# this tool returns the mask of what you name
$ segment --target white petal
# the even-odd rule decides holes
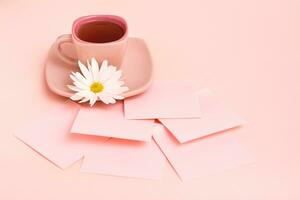
[[[92,58],[91,59],[91,63],[92,69],[94,66],[95,69],[99,69],[99,66],[97,61],[94,57]]]
[[[81,84],[83,83],[77,82],[73,82],[74,85],[83,90],[89,90],[89,87],[88,86]]]
[[[102,74],[107,70],[108,65],[108,61],[107,60],[103,60],[101,65],[100,72],[100,77],[101,75]]]
[[[70,78],[75,82],[79,82],[79,79],[78,81],[76,77],[75,76],[75,72],[74,75],[72,71],[72,75],[71,73]]]
[[[91,98],[91,97],[95,94],[88,90],[83,90],[77,93],[77,94],[83,97]]]
[[[74,101],[77,101],[82,99],[83,97],[76,94],[70,97],[70,99]]]
[[[91,65],[89,61],[88,59],[87,61],[88,69],[90,72],[91,74],[91,68],[92,70]]]
[[[79,81],[75,73],[73,71],[72,74],[71,73],[70,78],[74,81],[73,84],[80,88],[87,89],[90,87],[84,83],[80,80]],[[81,86],[78,86],[79,85]]]
[[[99,71],[99,66],[97,60],[94,58],[92,58],[91,61],[92,73],[93,79],[94,81],[98,81],[99,79],[98,75]]]
[[[90,99],[90,106],[93,106],[97,100],[97,96],[95,95],[93,95]]]
[[[120,94],[124,92],[129,90],[129,88],[127,87],[120,87],[118,88],[114,88],[107,91],[108,92],[112,94]]]
[[[112,104],[116,103],[116,100],[120,100],[124,98],[120,95],[116,95],[105,92],[103,92],[98,95],[99,98],[103,97],[104,100],[108,102],[106,103],[110,103]],[[114,98],[115,97],[117,98]]]
[[[109,71],[112,72],[116,72],[117,71],[117,67],[113,66],[114,65],[109,65],[108,68]]]
[[[79,61],[78,60],[78,64],[80,69],[82,73],[86,79],[91,80],[92,78],[90,71],[86,68],[86,66]]]
[[[120,88],[121,87],[123,87],[116,84],[106,84],[105,82],[104,86],[104,90],[107,91],[109,91]]]
[[[116,100],[115,99],[111,97],[110,100],[111,105],[112,104],[116,103]]]
[[[89,101],[90,99],[86,97],[84,98],[80,101],[79,102],[79,103],[83,103]]]
[[[119,71],[114,72],[111,76],[106,82],[108,82],[108,84],[115,82],[116,82],[120,79],[122,75],[122,71],[121,70],[117,70]]]
[[[71,85],[67,85],[68,88],[73,91],[77,92],[81,91],[81,89],[75,86]]]
[[[120,87],[125,84],[124,83],[123,81],[108,82],[108,81],[104,83],[104,86],[105,90],[115,89]]]
[[[100,77],[99,77],[100,79],[99,80],[103,83],[110,79],[112,76],[116,71],[116,67],[110,66],[106,69],[108,70],[103,71],[103,73],[101,73]]]
[[[107,104],[109,104],[109,100],[108,100],[107,96],[103,95],[100,94],[102,93],[98,94],[99,99],[104,103]]]
[[[123,81],[116,81],[115,83],[119,85],[120,86],[124,85],[126,83]]]
[[[119,88],[122,88],[123,92],[128,91],[130,89],[126,86],[123,86]]]
[[[91,80],[86,79],[83,75],[78,72],[76,72],[75,75],[76,78],[82,83],[86,85],[90,85],[91,84]]]
[[[108,95],[109,96],[106,96],[108,101],[110,101],[108,102],[112,104],[116,103],[116,101],[112,96]]]
[[[123,96],[119,95],[112,95],[113,98],[119,100],[123,100],[125,98]]]

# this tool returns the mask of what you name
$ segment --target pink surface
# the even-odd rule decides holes
[[[81,172],[98,173],[108,175],[142,178],[153,179],[160,179],[162,174],[164,163],[165,165],[165,159],[162,153],[153,140],[149,142],[133,141],[126,141],[112,138],[100,146],[99,145],[98,151],[94,151],[85,155],[84,161],[81,167]]]
[[[252,163],[253,161],[248,151],[241,146],[236,134],[229,131],[220,133],[215,135],[197,140],[189,143],[181,144],[173,137],[171,133],[160,124],[157,124],[157,126],[153,136],[155,140],[162,150],[182,180],[187,180],[198,179],[204,176],[207,176],[211,174],[218,173]]]
[[[124,100],[124,107],[125,117],[128,119],[147,119],[170,118],[191,118],[200,117],[201,113],[200,108],[197,97],[196,92],[197,87],[194,82],[190,81],[161,81],[155,80],[147,92],[135,97],[128,98]]]
[[[193,119],[159,119],[170,131],[176,138],[181,143],[185,142],[225,130],[245,124],[246,122],[243,118],[226,108],[209,89],[203,89],[198,92],[197,91],[200,108],[202,112],[202,117]]]
[[[107,137],[111,137],[124,139],[144,141],[150,141],[152,135],[151,131],[153,124],[154,120],[127,120],[124,118],[123,107],[123,102],[118,102],[117,104],[111,105],[98,104],[91,108],[89,107],[84,107],[79,111],[77,116],[72,126],[71,131],[73,133],[102,136]]]
[[[300,26],[300,3],[295,0],[227,0],[197,1],[193,0],[179,1],[101,0],[72,1],[50,0],[39,1],[35,0],[20,1],[14,0],[1,0],[0,5],[0,22],[1,26],[0,49],[1,71],[0,138],[0,199],[38,199],[49,200],[58,199],[89,200],[108,199],[114,200],[125,199],[151,200],[155,199],[178,200],[182,199],[197,200],[201,199],[218,200],[222,199],[239,200],[280,200],[285,199],[296,200],[300,198],[299,184],[300,174],[300,121],[300,76]],[[143,38],[149,46],[155,69],[155,79],[195,79],[199,88],[207,87],[212,88],[225,104],[247,119],[248,124],[239,129],[229,130],[239,134],[241,142],[252,151],[256,160],[255,164],[216,174],[205,176],[198,180],[181,182],[176,175],[170,165],[165,165],[161,181],[154,181],[123,178],[93,174],[79,173],[80,162],[62,172],[13,136],[14,131],[36,115],[66,101],[48,91],[44,79],[44,61],[50,46],[57,36],[70,31],[72,23],[77,17],[88,14],[117,14],[126,18],[130,27],[130,35]]]

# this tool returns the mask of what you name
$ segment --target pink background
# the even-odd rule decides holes
[[[234,0],[224,1],[220,0],[204,1],[195,0],[173,1],[154,0],[150,1],[99,0],[69,1],[51,0],[41,1],[0,0],[0,48],[1,74],[0,83],[1,87],[0,114],[1,123],[0,142],[0,199],[164,199],[220,199],[224,197],[231,199],[299,199],[300,157],[300,103],[300,2],[296,0]],[[155,79],[196,79],[200,86],[212,88],[226,103],[248,119],[249,123],[240,130],[243,144],[251,149],[256,158],[256,164],[205,177],[197,181],[181,182],[169,164],[165,166],[163,176],[159,181],[143,180],[91,174],[79,173],[80,162],[64,171],[57,168],[14,137],[13,131],[32,117],[46,110],[48,106],[62,103],[65,99],[57,97],[46,89],[43,74],[43,65],[48,49],[57,36],[71,31],[71,23],[75,18],[89,14],[115,14],[123,16],[128,20],[131,36],[139,36],[146,40],[152,53],[156,71]]]

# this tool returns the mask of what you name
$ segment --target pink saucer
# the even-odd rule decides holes
[[[143,39],[135,38],[128,38],[128,44],[126,52],[121,68],[123,72],[123,79],[126,85],[130,90],[124,93],[124,97],[128,97],[136,95],[141,93],[148,89],[151,84],[153,73],[153,69],[151,57],[148,49],[146,44]],[[57,94],[65,97],[69,97],[73,95],[72,91],[70,91],[67,87],[68,84],[73,84],[69,76],[72,71],[79,71],[79,68],[65,63],[58,58],[52,46],[45,64],[45,74],[47,83],[50,90]],[[74,51],[70,45],[65,45],[63,49],[66,53]]]

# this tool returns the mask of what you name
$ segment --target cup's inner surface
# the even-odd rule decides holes
[[[94,19],[83,21],[78,27],[76,31],[76,34],[79,39],[87,42],[96,43],[106,43],[116,41],[120,39],[125,35],[126,29],[125,25],[121,22],[116,20],[107,19],[103,18],[104,19]]]

